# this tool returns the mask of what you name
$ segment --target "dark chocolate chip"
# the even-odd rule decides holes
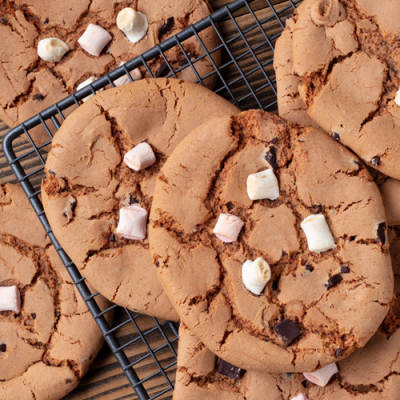
[[[66,384],[68,384],[72,383],[72,380],[68,378],[65,380]]]
[[[357,160],[353,160],[353,163],[357,165],[359,168],[361,166],[361,162]]]
[[[337,358],[339,358],[343,352],[343,349],[342,348],[338,348],[335,352],[336,359]]]
[[[306,388],[308,385],[308,381],[307,380],[303,380],[301,383],[304,388]]]
[[[7,347],[6,344],[0,344],[0,352],[6,352]]]
[[[171,29],[174,23],[174,17],[169,17],[171,18],[168,18],[167,22],[162,26],[160,30],[160,34],[163,35],[169,32]]]
[[[282,251],[281,254],[282,257],[286,256],[286,252],[284,251]]]
[[[306,264],[305,267],[306,270],[310,272],[312,272],[314,269],[314,267],[308,264]]]
[[[33,100],[36,101],[40,101],[44,99],[44,98],[40,93],[36,93],[33,97]]]
[[[338,132],[333,132],[333,139],[336,141],[340,141],[340,134],[336,133]]]
[[[77,203],[76,199],[73,199],[70,204],[70,208],[73,213],[76,207]]]
[[[274,291],[278,290],[279,284],[279,280],[275,280],[272,282],[271,289]]]
[[[292,18],[296,15],[292,13],[293,14],[290,14],[286,16],[286,20],[287,20]]]
[[[30,315],[33,320],[37,319],[36,318],[36,313],[31,313]]]
[[[288,346],[289,345],[299,337],[300,337],[302,333],[300,329],[296,324],[296,323],[288,319],[286,319],[275,325],[273,329],[274,329],[275,333],[280,337],[282,341],[284,346]]]
[[[381,164],[381,160],[379,156],[376,156],[371,159],[371,164],[375,166],[379,166]]]
[[[217,373],[227,376],[231,378],[236,379],[240,376],[241,370],[241,369],[219,358],[218,357],[217,366]]]
[[[342,278],[340,274],[335,274],[337,275],[334,275],[330,278],[329,279],[327,284],[325,284],[325,286],[328,290],[329,289],[335,286],[341,282],[343,278]]]
[[[48,24],[49,23],[49,19],[47,17],[43,22],[44,24]]]
[[[47,171],[52,175],[56,176],[54,175],[56,175],[55,171],[51,170]]]
[[[341,273],[344,274],[350,273],[350,270],[348,266],[344,265],[341,267]]]
[[[315,206],[310,208],[310,210],[311,210],[313,214],[318,214],[322,213],[323,209],[322,211],[322,207],[321,205],[317,205]]]
[[[109,236],[108,240],[110,241],[108,242],[115,242],[116,240],[115,234],[113,233],[112,232]]]
[[[278,142],[279,138],[278,140],[278,137],[276,137],[272,139],[270,143],[274,145]]]
[[[62,215],[67,218],[68,218],[68,214],[66,210],[65,211],[64,210]]]
[[[356,238],[356,236],[350,236],[349,239],[349,241],[354,241]]]
[[[377,232],[378,240],[383,244],[381,245],[385,245],[386,241],[386,230],[387,226],[385,222],[379,223]]]
[[[164,61],[156,71],[155,73],[155,77],[163,77],[167,76],[170,72],[170,70],[168,66]]]
[[[129,205],[131,205],[139,203],[139,202],[135,196],[131,195],[129,195],[129,197],[128,201]]]
[[[0,19],[0,23],[4,25],[5,24],[7,23],[7,19],[5,17],[1,17]]]
[[[155,266],[158,267],[159,267],[160,264],[158,260],[155,262]]]
[[[278,169],[278,167],[276,159],[276,151],[275,147],[271,147],[267,153],[266,152],[265,158],[266,160],[274,170]]]
[[[178,63],[180,67],[181,67],[188,64],[188,62],[186,58],[183,59]],[[187,53],[187,55],[188,59],[192,60],[193,56],[194,57],[192,53]]]

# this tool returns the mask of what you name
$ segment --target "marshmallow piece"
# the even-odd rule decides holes
[[[0,311],[12,311],[19,312],[21,304],[20,293],[17,286],[4,286],[0,288]]]
[[[267,169],[267,170],[257,173],[249,175],[247,179],[247,192],[250,199],[253,200],[267,199],[274,200],[279,197],[279,184],[277,179],[272,169]]]
[[[333,375],[337,373],[338,372],[338,368],[336,363],[333,363],[328,365],[324,367],[323,368],[311,373],[303,373],[306,379],[315,384],[321,387],[325,387]]]
[[[221,213],[218,220],[213,230],[214,234],[221,240],[226,243],[230,243],[236,241],[241,230],[244,224],[244,222],[238,217],[231,214],[227,214]]]
[[[40,58],[46,61],[60,61],[65,54],[70,50],[66,43],[59,39],[54,37],[52,37],[43,39],[38,43],[38,47],[37,52]]]
[[[123,31],[126,36],[130,42],[135,43],[141,40],[145,36],[148,29],[148,21],[146,15],[130,8],[125,8],[120,11],[117,17],[117,25],[120,30]]]
[[[131,82],[131,81],[126,73],[125,75],[120,78],[119,78],[113,82],[116,87],[121,86]],[[142,79],[142,75],[139,69],[137,68],[130,72],[131,78],[135,81]],[[121,62],[119,66],[121,66],[126,63],[125,62]]]
[[[156,162],[156,158],[154,153],[150,145],[146,142],[142,142],[127,153],[124,157],[124,161],[128,167],[136,171],[139,171],[148,167],[152,165]]]
[[[104,48],[110,41],[112,37],[106,30],[97,25],[93,24],[89,24],[83,35],[78,39],[78,42],[85,51],[94,56],[98,57]]]
[[[260,257],[254,261],[248,260],[243,264],[242,269],[242,279],[245,287],[251,292],[259,296],[271,278],[271,272],[270,267],[266,261],[261,257]]]
[[[301,226],[307,238],[308,244],[308,249],[312,252],[320,253],[332,249],[336,247],[334,240],[329,227],[326,221],[325,216],[321,214],[311,215],[306,218],[302,221]]]
[[[295,397],[290,400],[308,400],[308,397],[303,394],[299,393],[301,394],[299,394]]]
[[[400,90],[396,92],[395,101],[395,102],[400,108]]]
[[[120,216],[119,223],[117,228],[116,233],[127,239],[136,240],[141,240],[145,239],[147,232],[147,222],[148,212],[144,209],[136,205],[120,208]]]
[[[96,81],[96,78],[94,77],[90,77],[90,78],[83,82],[77,86],[77,91],[83,88]],[[85,102],[94,96],[94,94],[92,94],[82,99],[83,102]],[[100,88],[96,93],[98,93],[104,90],[104,88]]]

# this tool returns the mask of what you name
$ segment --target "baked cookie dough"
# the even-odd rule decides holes
[[[119,66],[121,62],[126,62],[210,14],[211,8],[207,0],[161,0],[141,1],[77,0],[62,2],[51,2],[43,0],[10,0],[0,4],[0,35],[2,39],[0,45],[1,62],[0,71],[0,118],[11,127],[17,125],[76,91],[77,86],[91,77],[97,78]],[[148,22],[147,34],[137,43],[130,42],[118,27],[116,20],[120,11],[128,6],[146,15]],[[93,56],[83,49],[78,40],[84,33],[89,24],[97,25],[106,30],[111,38],[99,56]],[[45,61],[38,56],[38,44],[40,40],[55,37],[65,42],[69,49],[59,62]],[[170,72],[163,59],[160,55],[147,64],[155,76],[164,76]],[[184,64],[186,59],[177,45],[165,54],[175,70]],[[191,38],[181,44],[187,53],[196,58],[205,53],[196,38]],[[219,42],[213,27],[198,33],[208,50],[214,48]],[[214,70],[213,66],[207,57],[194,64],[201,78]],[[49,140],[47,133],[41,127],[31,131],[37,145]],[[190,67],[178,74],[179,78],[195,81],[197,78]],[[204,82],[209,86],[213,86],[216,78],[215,74]],[[216,51],[214,61],[218,64],[220,60],[220,54]],[[143,66],[142,73],[146,75],[146,70]]]
[[[398,161],[400,150],[400,100],[395,96],[400,87],[400,46],[397,37],[400,28],[397,15],[400,11],[400,2],[392,1],[383,3],[370,0],[306,0],[299,10],[293,30],[293,73],[301,79],[300,96],[308,108],[308,113],[314,121],[333,137],[351,149],[370,165],[389,176],[400,179],[400,169]]]
[[[391,310],[378,331],[364,348],[355,350],[353,354],[338,363],[339,372],[333,376],[325,387],[319,387],[305,379],[304,374],[271,374],[240,371],[236,369],[221,371],[217,357],[205,347],[203,343],[192,334],[187,327],[181,324],[179,343],[177,376],[174,395],[174,400],[201,400],[205,398],[221,400],[264,400],[267,394],[269,400],[290,400],[303,393],[310,400],[341,400],[352,399],[381,400],[398,399],[400,391],[400,328],[400,204],[398,200],[400,193],[400,182],[391,178],[380,186],[389,227],[390,249],[395,278],[395,292],[396,298]]]
[[[20,310],[0,312],[0,398],[18,400],[34,399],[41,400],[59,399],[75,388],[102,346],[103,336],[68,274],[22,190],[19,186],[9,185],[0,185],[0,277],[1,305],[4,310],[3,290],[7,287],[17,287],[19,292],[17,296],[20,300]],[[108,306],[108,302],[98,295],[98,303],[103,310]]]
[[[320,131],[313,128],[299,128],[276,116],[260,111],[249,111],[232,118],[226,117],[210,121],[193,132],[178,146],[170,157],[157,180],[149,226],[150,248],[159,279],[182,320],[211,351],[232,364],[247,370],[270,372],[305,372],[314,370],[348,356],[358,347],[363,347],[376,331],[387,313],[393,296],[393,278],[386,234],[385,212],[378,189],[364,166],[353,154]],[[274,175],[279,191],[269,194],[274,200],[251,201],[247,192],[253,190],[246,180],[255,173],[261,178]],[[326,239],[327,250],[315,247],[315,239]],[[310,222],[319,228],[309,230]]]
[[[170,303],[157,279],[148,249],[148,240],[128,240],[116,233],[120,218],[120,210],[139,203],[143,214],[150,211],[155,182],[161,167],[179,142],[193,129],[212,118],[237,114],[240,110],[211,91],[196,84],[173,79],[160,78],[143,80],[103,92],[87,102],[68,117],[55,137],[46,165],[46,179],[43,183],[42,192],[45,211],[56,237],[69,256],[93,286],[111,301],[138,312],[178,321],[178,315]],[[156,163],[138,172],[128,167],[124,161],[124,156],[143,141],[155,152]]]

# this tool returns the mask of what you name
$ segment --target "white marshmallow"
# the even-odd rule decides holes
[[[308,244],[308,249],[312,252],[320,253],[332,249],[336,247],[333,237],[324,215],[320,214],[315,215],[311,215],[306,218],[302,221],[301,226],[307,238]]]
[[[2,286],[0,289],[0,311],[12,311],[19,312],[21,304],[20,293],[17,286]]]
[[[96,78],[94,77],[90,77],[90,78],[83,82],[77,86],[77,91],[83,88],[96,81]],[[92,94],[82,99],[83,102],[85,102],[94,96],[94,94]],[[104,88],[102,88],[95,93],[98,93],[104,90]]]
[[[298,394],[297,396],[291,399],[292,400],[308,400],[308,397],[303,394]]]
[[[238,217],[234,215],[221,213],[218,220],[213,230],[214,234],[221,240],[226,243],[230,243],[236,241],[241,230],[244,224],[244,222]]]
[[[270,267],[266,261],[261,257],[260,257],[254,261],[248,260],[243,264],[242,269],[242,279],[245,287],[251,292],[259,296],[271,278],[271,272]]]
[[[398,91],[397,92],[395,98],[395,102],[400,108],[400,90]]]
[[[136,171],[139,171],[148,167],[152,165],[156,162],[156,158],[154,153],[150,145],[146,142],[142,142],[127,153],[124,157],[124,161],[128,167]]]
[[[250,199],[253,200],[267,199],[274,200],[279,197],[279,184],[277,179],[272,169],[267,169],[267,170],[257,173],[249,175],[247,179],[247,192]]]
[[[78,39],[78,42],[85,51],[94,56],[98,57],[106,45],[111,41],[112,37],[106,30],[97,25],[93,24],[89,24],[83,35]]]
[[[323,368],[311,373],[303,373],[306,379],[315,384],[321,387],[325,387],[333,375],[337,373],[338,372],[338,368],[336,363],[333,363],[328,365],[324,367]]]
[[[147,232],[147,222],[148,212],[144,209],[136,205],[120,208],[120,216],[119,223],[117,228],[116,233],[121,235],[122,237],[133,240],[141,240],[145,239]]]
[[[121,86],[131,82],[127,74],[126,74],[119,78],[113,82],[116,87]],[[137,68],[130,72],[131,78],[135,81],[142,79],[142,75],[139,69]],[[121,66],[126,63],[125,62],[121,62],[119,66]]]
[[[145,36],[148,29],[148,21],[146,15],[130,8],[125,8],[120,11],[117,17],[117,25],[120,30],[123,31],[130,42],[135,43],[141,40]]]
[[[65,54],[70,50],[66,43],[59,39],[54,37],[52,37],[43,39],[38,43],[38,47],[37,52],[40,58],[46,61],[60,61]]]

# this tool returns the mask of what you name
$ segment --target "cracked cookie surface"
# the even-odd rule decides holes
[[[1,286],[17,286],[21,294],[21,312],[6,311],[0,312],[0,398],[21,400],[32,399],[40,400],[59,399],[75,388],[87,370],[103,344],[103,337],[68,273],[50,242],[41,224],[20,187],[12,185],[0,185],[0,272]],[[101,309],[105,309],[110,303],[100,296],[96,298]]]
[[[157,317],[178,320],[178,316],[158,282],[148,249],[148,238],[141,241],[125,239],[115,234],[119,219],[119,209],[130,204],[138,203],[149,212],[151,206],[155,181],[162,166],[179,142],[196,127],[214,117],[238,114],[239,110],[234,106],[211,91],[193,83],[172,79],[159,78],[140,81],[103,92],[87,102],[67,118],[53,141],[53,148],[49,154],[46,166],[46,178],[42,188],[44,208],[55,235],[69,256],[94,287],[110,300],[124,307]],[[124,154],[143,141],[148,142],[156,155],[157,162],[150,167],[138,172],[131,170],[123,161]],[[70,209],[71,201],[74,205],[71,215],[64,214],[65,209]]]
[[[400,168],[397,161],[400,153],[400,108],[395,101],[396,92],[400,89],[400,50],[398,38],[399,25],[397,16],[400,10],[400,3],[391,0],[386,4],[369,0],[306,0],[299,10],[293,30],[293,73],[301,79],[300,96],[308,108],[308,113],[315,122],[331,135],[358,154],[365,162],[387,175],[400,179]]]
[[[0,118],[11,127],[24,121],[76,91],[78,85],[90,77],[99,77],[119,66],[122,61],[127,61],[137,56],[210,14],[211,8],[206,0],[125,0],[119,1],[97,0],[74,0],[67,2],[52,2],[32,0],[12,0],[1,3],[0,35],[3,39],[0,44],[0,82],[2,89],[0,96]],[[146,14],[150,26],[145,37],[137,43],[130,43],[116,24],[118,12],[127,6]],[[98,25],[107,30],[113,38],[98,58],[90,55],[81,48],[77,41],[90,23]],[[57,63],[44,61],[37,55],[37,46],[40,40],[50,37],[56,37],[64,41],[71,50]],[[205,53],[197,38],[190,38],[181,44],[187,53],[196,58]],[[177,46],[164,53],[175,70],[184,64],[185,57]],[[213,49],[219,43],[214,28],[208,28],[198,34],[208,49]],[[205,57],[194,65],[201,78],[214,70],[209,58]],[[30,131],[37,145],[50,140],[43,127],[38,127]],[[190,66],[177,74],[179,78],[192,81],[198,80]],[[160,56],[151,60],[148,65],[154,75],[164,63],[164,59]],[[213,86],[216,78],[215,74],[204,81],[207,86]],[[221,55],[217,51],[214,55],[214,61],[219,64]],[[173,16],[173,24],[167,24],[167,20]],[[142,74],[148,74],[143,66]]]
[[[165,165],[157,181],[149,226],[150,248],[159,278],[184,323],[211,351],[232,364],[247,370],[283,372],[311,371],[350,355],[357,347],[364,346],[376,331],[387,313],[393,296],[393,278],[385,229],[385,215],[379,191],[366,169],[354,155],[320,131],[313,128],[299,128],[273,115],[260,111],[250,111],[231,118],[222,118],[211,121],[194,131],[178,146]],[[246,176],[268,168],[267,160],[276,153],[276,174],[279,181],[280,195],[277,200],[250,201],[246,192]],[[300,222],[309,215],[323,213],[328,223],[337,247],[320,254],[310,252]],[[262,256],[271,266],[272,277],[261,295],[256,297],[244,287],[241,275],[242,264],[248,259],[254,260]],[[236,242],[225,244],[212,233],[220,213],[234,214],[245,223]],[[301,331],[301,336],[289,346],[283,346],[273,328],[285,318],[295,322]],[[328,287],[329,278],[340,273],[342,279],[336,286]]]
[[[355,350],[349,357],[338,363],[339,373],[334,375],[325,388],[321,388],[306,380],[302,374],[274,374],[243,372],[237,380],[216,373],[216,356],[204,346],[202,342],[193,335],[185,325],[181,324],[179,335],[178,365],[174,396],[174,400],[189,399],[193,400],[210,399],[235,400],[264,400],[268,394],[268,400],[289,400],[301,393],[306,394],[309,400],[343,400],[350,399],[385,400],[397,399],[400,392],[400,281],[400,208],[398,200],[400,193],[400,182],[390,178],[380,186],[389,227],[390,250],[395,279],[395,294],[396,298],[388,315],[377,332],[364,348]]]

